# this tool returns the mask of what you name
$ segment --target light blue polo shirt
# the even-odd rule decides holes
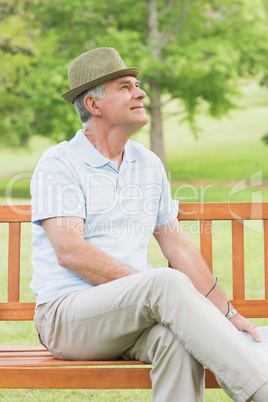
[[[34,270],[31,287],[37,298],[37,305],[51,301],[70,292],[94,286],[58,264],[56,255],[41,225],[40,220],[55,217],[68,216],[80,217],[84,219],[84,239],[116,259],[129,266],[141,271],[147,270],[152,268],[148,259],[148,245],[155,227],[168,223],[177,217],[178,205],[171,198],[169,185],[163,165],[158,157],[140,144],[129,140],[125,146],[123,160],[119,170],[116,162],[111,161],[101,155],[85,136],[81,129],[70,142],[65,141],[51,148],[43,154],[33,174],[31,184],[32,206],[32,231],[33,235],[32,246],[32,262]]]

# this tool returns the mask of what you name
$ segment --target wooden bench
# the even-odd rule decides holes
[[[232,249],[233,305],[245,316],[251,318],[268,318],[268,203],[203,203],[189,203],[180,205],[179,221],[198,221],[200,226],[200,247],[206,261],[212,268],[212,221],[225,220],[231,221],[232,227]],[[47,350],[40,346],[26,347],[0,346],[0,388],[7,388],[88,389],[144,389],[151,388],[150,373],[151,366],[137,361],[64,361],[55,359]],[[30,222],[30,206],[0,206],[0,223],[5,222],[9,224],[8,276],[7,291],[7,301],[0,303],[0,320],[8,321],[33,320],[35,304],[28,302],[20,302],[20,259],[21,225]],[[243,221],[263,220],[265,279],[264,280],[265,293],[264,299],[258,300],[245,300],[244,249],[244,228]],[[213,374],[206,370],[206,388],[215,388],[219,386]],[[7,285],[1,281],[1,286]]]

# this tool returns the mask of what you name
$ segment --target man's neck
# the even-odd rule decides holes
[[[111,132],[107,133],[103,130],[95,129],[92,127],[87,126],[87,127],[83,129],[84,134],[87,138],[98,151],[109,160],[113,161],[118,163],[118,170],[122,162],[123,158],[124,147],[130,136],[127,136],[122,133],[115,132]]]

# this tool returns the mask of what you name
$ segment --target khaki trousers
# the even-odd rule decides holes
[[[231,398],[238,402],[247,401],[268,379],[268,366],[249,348],[248,343],[240,333],[219,311],[215,306],[195,289],[188,277],[178,271],[168,268],[161,268],[130,276],[93,288],[71,293],[52,302],[39,306],[36,312],[35,321],[41,342],[59,359],[83,360],[100,360],[115,359],[120,356],[126,359],[138,359],[153,365],[151,372],[153,402],[194,402],[204,401],[204,366],[208,367],[215,374],[220,385]]]

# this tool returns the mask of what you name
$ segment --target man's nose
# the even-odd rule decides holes
[[[146,92],[140,88],[138,87],[136,87],[135,97],[138,98],[144,99],[146,96]]]

